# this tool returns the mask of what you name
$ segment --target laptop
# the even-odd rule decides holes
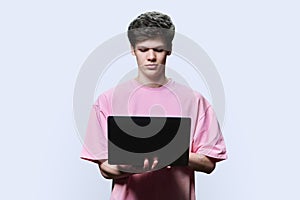
[[[157,158],[159,162],[159,165],[166,166],[188,166],[190,137],[191,123],[191,119],[186,117],[165,117],[131,116],[109,116],[107,120],[108,146],[108,163],[116,165],[141,165],[142,167],[145,158],[152,159]]]

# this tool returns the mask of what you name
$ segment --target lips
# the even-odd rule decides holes
[[[145,66],[149,69],[154,69],[158,67],[158,64],[146,64]]]

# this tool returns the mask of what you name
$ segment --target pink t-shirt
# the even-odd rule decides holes
[[[177,83],[171,80],[166,84],[158,88],[154,88],[141,85],[136,80],[131,80],[116,87],[100,95],[91,109],[90,117],[83,147],[81,158],[92,161],[108,159],[107,122],[107,117],[113,115],[148,116],[166,116],[187,117],[191,118],[191,127],[190,150],[192,152],[202,154],[220,160],[227,159],[225,143],[214,112],[211,106],[205,98],[198,93],[183,85]],[[194,171],[188,167],[178,167],[165,168],[155,171],[139,174],[135,174],[125,178],[114,180],[114,186],[111,195],[111,200],[153,200],[157,199],[188,200],[195,200],[195,194]]]

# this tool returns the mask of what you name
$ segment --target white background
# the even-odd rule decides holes
[[[191,38],[203,48],[214,62],[222,78],[226,95],[226,119],[223,131],[228,149],[229,159],[219,165],[212,175],[197,174],[196,190],[198,199],[222,200],[298,199],[299,163],[298,159],[300,98],[299,91],[299,56],[300,42],[299,13],[300,4],[295,0],[278,1],[264,0],[240,1],[236,0],[220,1],[139,1],[135,0],[121,1],[57,1],[12,0],[0,2],[0,64],[1,68],[0,79],[1,102],[0,106],[1,132],[1,144],[0,199],[60,200],[65,199],[79,200],[84,199],[96,200],[109,198],[111,183],[100,176],[97,166],[79,159],[81,144],[73,120],[72,102],[74,86],[81,65],[92,51],[103,42],[115,35],[125,31],[130,21],[142,12],[156,10],[169,14],[175,23],[177,31]]]

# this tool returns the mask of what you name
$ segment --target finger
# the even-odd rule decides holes
[[[155,169],[157,167],[158,163],[158,159],[156,158],[154,158],[153,161],[151,169]]]
[[[144,168],[144,170],[148,170],[149,168],[149,160],[146,158],[145,157],[144,164],[143,170]]]

